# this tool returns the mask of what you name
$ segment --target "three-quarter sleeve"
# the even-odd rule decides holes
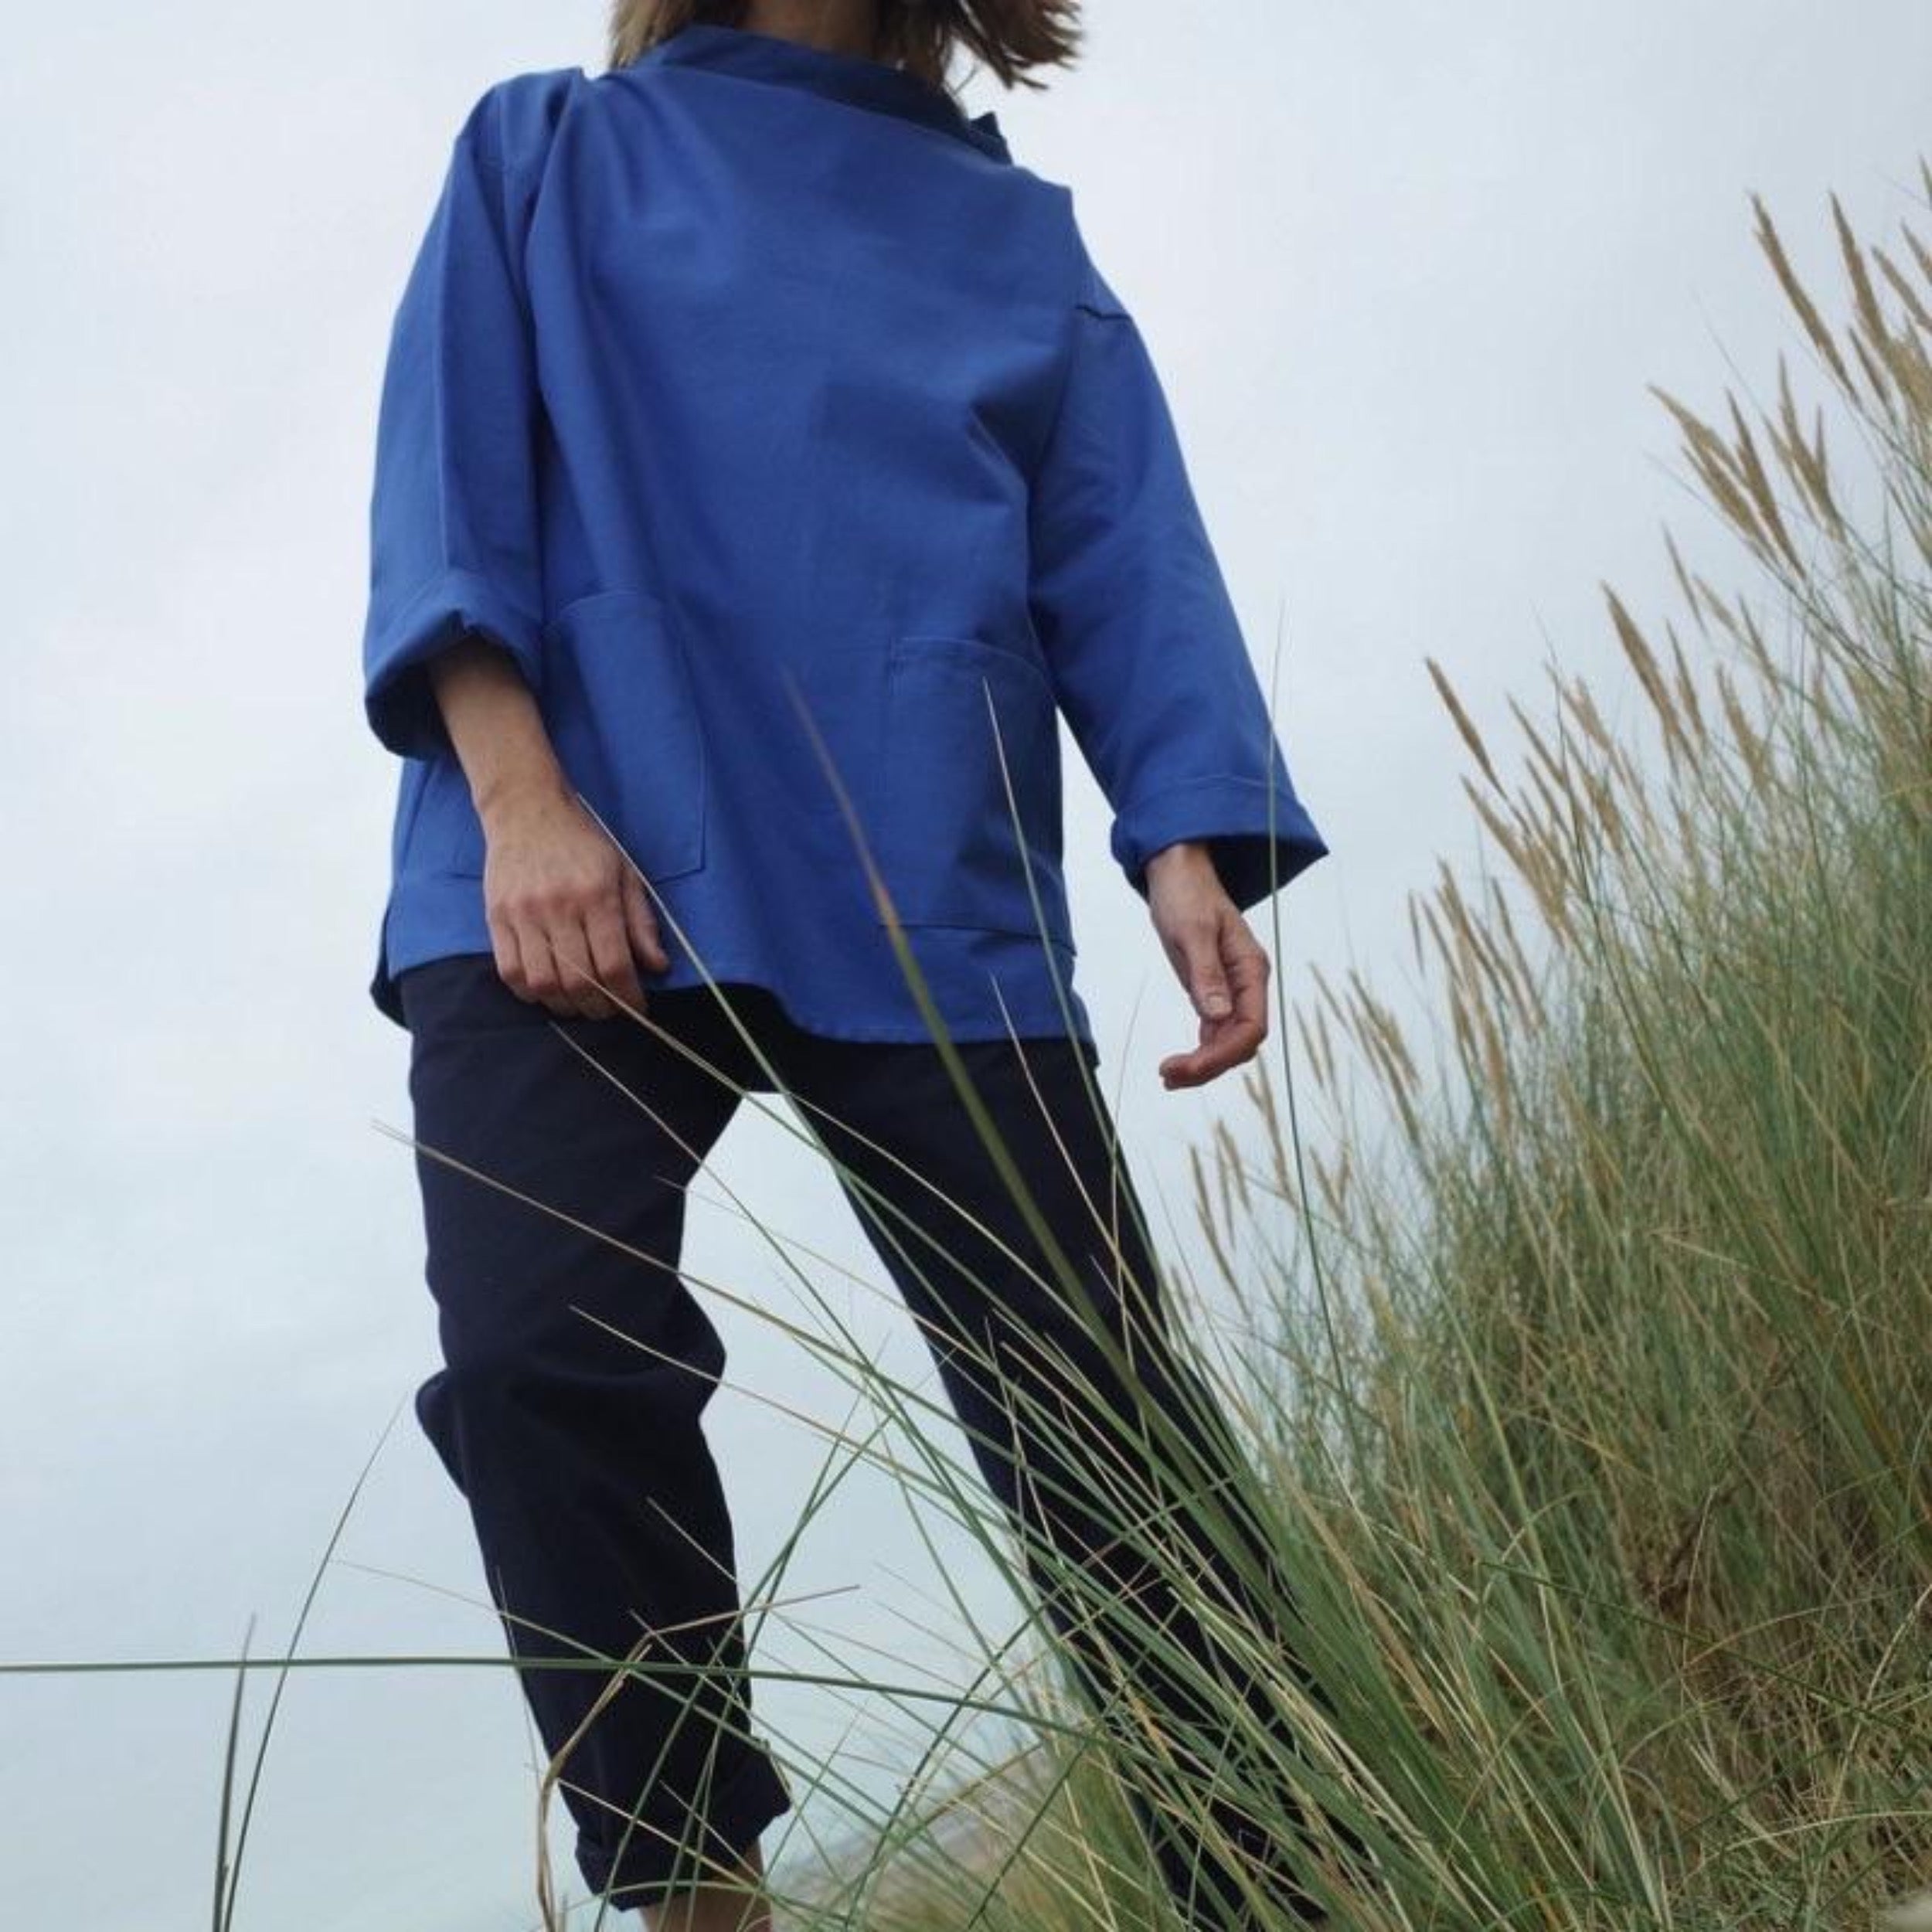
[[[1029,602],[1061,709],[1113,812],[1111,851],[1133,889],[1145,897],[1147,860],[1162,847],[1182,839],[1206,841],[1226,891],[1244,910],[1328,851],[1297,794],[1190,481],[1170,407],[1140,328],[1080,243],[1071,344],[1056,415],[1031,483]]]
[[[474,107],[455,138],[441,188],[393,319],[380,394],[369,522],[369,592],[362,648],[366,709],[369,726],[385,746],[403,756],[426,757],[450,743],[425,666],[430,656],[472,631],[506,648],[532,688],[540,689],[543,581],[534,457],[539,411],[529,300],[521,271],[521,237],[526,212],[526,175],[504,154],[496,89]]]

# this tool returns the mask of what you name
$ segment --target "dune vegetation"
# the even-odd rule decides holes
[[[1718,541],[1700,560],[1665,536],[1682,612],[1648,623],[1605,587],[1635,698],[1608,706],[1558,669],[1541,709],[1512,702],[1520,753],[1487,744],[1439,666],[1428,666],[1470,762],[1464,784],[1498,860],[1411,902],[1413,941],[1440,1023],[1419,1043],[1360,975],[1294,1002],[1195,1165],[1203,1243],[1248,1325],[1240,1373],[1200,1359],[1255,1454],[1279,1561],[1296,1582],[1298,1641],[1331,1695],[1321,1710],[1259,1633],[1248,1655],[1304,1740],[1296,1760],[1253,1759],[1257,1808],[1276,1777],[1359,1832],[1375,1869],[1327,1877],[1335,1923],[1355,1928],[1845,1927],[1917,1921],[1900,1900],[1932,1876],[1932,253],[1907,223],[1894,247],[1860,240],[1833,197],[1842,317],[1802,284],[1761,202],[1757,235],[1793,332],[1768,406],[1726,405],[1715,423],[1658,389]],[[1121,1798],[1139,1779],[1196,1833],[1214,1828],[1157,1729],[1095,1726],[1043,1646],[988,1642],[973,1697],[1012,1719],[1009,1755],[969,1754],[937,1721],[902,1809],[856,1832],[841,1880],[790,1902],[781,1920],[926,1932],[1168,1923]],[[1255,1926],[1295,1923],[1257,1898]]]

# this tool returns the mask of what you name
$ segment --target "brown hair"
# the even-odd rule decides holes
[[[1080,41],[1079,0],[878,0],[878,30],[874,56],[944,90],[953,52],[961,46],[995,73],[1005,87],[1045,86],[1026,70],[1035,67],[1073,65]],[[696,21],[735,27],[743,26],[747,0],[610,0],[607,33],[610,66],[626,66],[653,45]]]

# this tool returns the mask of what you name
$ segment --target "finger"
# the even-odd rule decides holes
[[[1254,938],[1245,920],[1236,913],[1229,917],[1226,940],[1227,976],[1233,1000],[1233,1018],[1239,1025],[1253,1028],[1256,1046],[1266,1037],[1269,1021],[1267,990],[1270,963],[1267,954]]]
[[[627,864],[623,871],[623,907],[627,930],[636,955],[652,971],[662,972],[669,970],[670,960],[662,942],[656,917],[644,883]]]
[[[1228,1020],[1235,1011],[1223,951],[1223,922],[1212,912],[1201,913],[1171,929],[1168,935],[1171,960],[1192,1006],[1204,1023],[1218,1025]]]
[[[1188,954],[1188,988],[1199,1015],[1212,1022],[1227,1019],[1235,1009],[1223,954],[1223,927],[1218,922],[1189,940]]]
[[[1268,1032],[1266,991],[1269,962],[1243,920],[1230,907],[1217,930],[1216,964],[1228,993],[1230,1012],[1225,1019],[1202,1019],[1198,1046],[1190,1053],[1171,1056],[1160,1063],[1159,1073],[1168,1087],[1199,1085],[1254,1057]]]
[[[519,937],[526,998],[562,1018],[573,1015],[561,977],[548,927],[532,920],[519,928]]]
[[[1255,1046],[1230,1037],[1227,1031],[1230,1022],[1202,1022],[1200,1045],[1188,1053],[1172,1056],[1160,1063],[1158,1070],[1165,1084],[1169,1087],[1203,1085],[1236,1065],[1254,1056]]]
[[[1202,1085],[1226,1070],[1239,1058],[1226,1036],[1229,1022],[1202,1022],[1199,1044],[1189,1053],[1169,1056],[1160,1063],[1158,1070],[1164,1083],[1169,1087]]]
[[[519,945],[515,927],[508,920],[490,913],[485,915],[492,939],[495,968],[499,978],[509,989],[522,996],[522,971]]]
[[[620,884],[590,911],[585,923],[592,967],[611,995],[606,1002],[613,1016],[628,1007],[634,1015],[643,1010],[644,998],[631,951]]]
[[[607,1017],[615,1010],[594,981],[590,947],[582,917],[561,916],[550,933],[551,948],[556,960],[563,1012],[587,1020]]]

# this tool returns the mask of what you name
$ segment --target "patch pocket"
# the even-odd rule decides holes
[[[485,839],[465,774],[453,748],[436,751],[427,761],[409,836],[414,866],[440,876],[481,876],[485,855]]]
[[[689,665],[666,605],[655,594],[615,589],[580,598],[565,606],[543,629],[543,713],[558,760],[570,783],[602,819],[645,876],[655,883],[695,872],[704,864],[708,776],[706,750]]]
[[[888,648],[876,811],[869,834],[899,920],[906,926],[952,926],[1046,937],[1070,953],[1074,951],[1062,864],[1062,797],[1056,707],[1044,669],[1019,650],[973,637],[909,634],[893,638]],[[1029,889],[1029,872],[1040,903],[1037,917]]]

